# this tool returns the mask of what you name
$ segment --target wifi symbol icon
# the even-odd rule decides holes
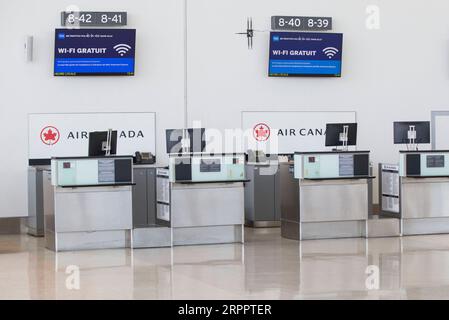
[[[118,44],[113,47],[120,56],[122,56],[126,54],[131,48],[132,47],[126,44]]]
[[[328,47],[324,49],[323,50],[324,54],[330,59],[334,57],[339,51],[337,48],[333,47]]]

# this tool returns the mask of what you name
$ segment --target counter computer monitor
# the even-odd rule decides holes
[[[166,145],[167,153],[182,153],[182,145],[183,131],[186,130],[187,134],[186,138],[190,140],[190,152],[200,152],[204,151],[206,146],[205,135],[205,128],[190,128],[188,129],[166,129]]]
[[[430,121],[415,121],[413,122],[394,122],[394,144],[407,144],[411,143],[420,144],[430,144]]]
[[[108,131],[99,131],[95,132],[89,132],[89,149],[88,153],[89,157],[103,156],[107,155],[108,141]],[[110,151],[109,154],[114,156],[117,152],[117,131],[111,131]]]
[[[189,130],[188,128],[188,133],[190,140],[190,148],[191,152],[202,152],[204,151],[206,147],[205,132],[205,128],[193,128],[195,129],[190,128]]]
[[[345,139],[345,128],[347,128],[347,146],[355,146],[357,142],[357,123],[330,123],[326,125],[326,130],[325,145],[326,147],[343,146]]]
[[[166,132],[166,149],[167,153],[182,153],[182,147],[183,129],[167,129]]]

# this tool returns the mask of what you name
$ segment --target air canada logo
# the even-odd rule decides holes
[[[40,134],[41,141],[45,144],[50,146],[56,144],[60,139],[60,133],[58,129],[56,127],[52,126],[47,126],[42,129],[42,130]]]
[[[269,139],[270,135],[270,128],[264,123],[260,123],[255,126],[254,127],[253,132],[254,138],[258,141],[266,141]]]

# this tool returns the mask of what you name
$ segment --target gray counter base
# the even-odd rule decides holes
[[[52,187],[51,182],[51,172],[44,172],[44,189],[45,235],[46,247],[51,250],[57,251],[66,251],[113,248],[131,248],[132,240],[131,232],[132,228],[132,197],[131,186],[104,186],[80,188],[70,188]]]
[[[229,225],[227,226],[211,226],[195,227],[173,228],[173,246],[190,245],[213,244],[238,243],[244,243],[244,231],[242,225]]]
[[[366,236],[366,221],[347,221],[325,222],[317,222],[299,223],[292,221],[287,221],[283,220],[282,222],[281,233],[282,237],[294,240],[307,240],[330,239],[355,238]]]
[[[449,233],[449,217],[442,217],[438,218],[432,218],[410,219],[402,219],[402,235],[413,235],[436,234],[445,234]]]
[[[350,238],[365,237],[366,235],[366,221],[338,221],[334,222],[315,222],[301,223],[300,230],[300,240],[328,239]]]
[[[385,237],[396,237],[401,235],[400,219],[396,218],[379,218],[371,219],[371,217],[368,221],[368,238]]]
[[[55,233],[49,230],[48,229],[46,239],[46,247],[51,250],[58,252],[63,251],[92,250],[97,249],[102,249],[127,248],[131,247],[131,235],[130,231],[123,230],[107,231],[83,232],[59,232]]]
[[[44,237],[45,235],[45,234],[44,230],[39,229],[39,230],[29,226],[27,228],[27,234],[36,237]]]
[[[439,234],[449,233],[449,177],[410,178],[406,177],[401,177],[401,197],[402,235]]]
[[[133,248],[147,248],[168,247],[172,247],[172,240],[171,229],[167,227],[150,227],[148,228],[137,228],[132,230],[133,242]]]
[[[244,187],[242,182],[208,183],[181,184],[173,183],[171,189],[171,216],[172,240],[174,246],[181,245],[217,244],[230,243],[242,243],[244,230]]]
[[[281,233],[292,239],[304,240],[327,239],[352,238],[367,237],[368,201],[368,179],[340,179],[338,180],[299,180],[299,192],[298,211],[295,211],[297,206],[289,206],[291,212],[294,208],[295,212],[284,215],[282,227],[286,226],[289,229]],[[294,227],[300,227],[297,231],[293,230]]]
[[[294,240],[300,240],[300,236],[299,232],[300,230],[299,223],[294,221],[281,220],[281,236],[284,238]]]
[[[350,221],[330,222],[308,223],[302,223],[301,230],[299,223],[292,221],[282,221],[281,236],[288,239],[299,240],[334,239],[345,238],[365,237],[369,238],[386,237],[396,237],[401,235],[400,219],[392,218],[384,218],[380,219],[370,219],[367,221]],[[300,232],[302,233],[302,237],[300,237]],[[368,231],[366,233],[366,227]]]

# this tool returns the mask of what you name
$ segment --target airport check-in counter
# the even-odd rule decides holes
[[[387,183],[382,183],[383,189],[380,193],[382,197],[383,208],[383,214],[388,215],[395,214],[400,216],[402,234],[407,235],[449,233],[449,151],[429,150],[424,151],[401,151],[399,165],[396,172],[390,169],[390,173],[395,175],[390,176]]]
[[[245,225],[253,227],[280,227],[280,221],[281,204],[280,197],[280,178],[279,163],[278,158],[272,160],[270,156],[262,161],[251,161],[249,158],[245,168],[248,181],[245,184]]]
[[[282,197],[281,232],[283,237],[297,240],[335,238],[368,237],[368,225],[370,201],[369,193],[371,180],[370,169],[369,151],[337,151],[335,152],[299,152],[295,153],[293,162],[281,163],[281,189]]]
[[[157,175],[157,219],[162,222],[169,221],[172,229],[172,245],[214,244],[219,243],[242,243],[244,239],[244,183],[246,178],[245,173],[245,154],[221,154],[189,153],[187,154],[170,154],[168,169],[159,169]]]
[[[44,195],[45,235],[46,247],[55,251],[60,251],[90,249],[132,247],[132,201],[133,171],[133,158],[129,156],[110,156],[108,157],[97,157],[53,158],[51,162],[51,171],[44,171]]]
[[[164,247],[171,246],[171,231],[165,224],[159,224],[156,220],[156,176],[157,166],[153,164],[134,164],[133,171],[133,180],[134,180],[132,201],[133,207],[133,248]],[[44,212],[44,176],[46,174],[49,182],[51,178],[51,169],[50,165],[39,165],[28,167],[28,210],[29,214],[26,220],[27,231],[30,235],[42,237],[45,235]]]

